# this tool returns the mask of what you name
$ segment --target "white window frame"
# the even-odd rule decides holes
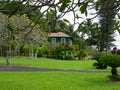
[[[65,38],[61,38],[61,43],[66,43],[66,39]]]
[[[72,45],[72,41],[73,40],[69,39],[69,44]]]
[[[52,38],[52,42],[55,43],[56,43],[56,38]]]

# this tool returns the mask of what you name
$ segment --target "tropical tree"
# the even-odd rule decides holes
[[[38,39],[39,40],[39,44],[37,45],[41,44],[46,41],[45,34],[42,34],[44,33],[40,30],[39,29],[37,25],[33,23],[31,25],[30,22],[31,22],[26,15],[21,15],[23,16],[17,15],[15,15],[9,18],[5,15],[4,14],[0,14],[1,21],[0,24],[0,36],[1,40],[0,44],[2,48],[3,46],[4,50],[1,51],[4,51],[5,54],[4,54],[6,58],[7,64],[10,64],[9,60],[11,55],[17,54],[16,53],[16,51],[21,47],[22,43],[26,42],[27,39],[32,32],[32,37],[30,38],[33,38],[34,42],[34,43],[38,43]],[[42,40],[41,38],[42,36]]]
[[[101,2],[99,14],[100,20],[100,28],[103,39],[102,41],[104,42],[103,45],[104,45],[106,49],[106,52],[107,54],[110,46],[110,42],[111,42],[109,38],[110,38],[113,33],[114,29],[113,27],[114,27],[115,18],[117,11],[118,13],[117,8],[113,8],[115,7],[117,3],[116,4],[116,0],[114,0],[108,1],[110,0],[103,1],[105,0],[100,0]]]
[[[46,19],[42,21],[46,21],[50,26],[51,30],[56,31],[58,30],[57,20],[58,20],[62,17],[67,13],[69,12],[73,12],[74,17],[81,18],[79,14],[76,14],[76,10],[79,10],[81,13],[86,15],[86,17],[88,13],[87,12],[88,9],[86,8],[95,9],[97,11],[99,11],[96,16],[100,14],[101,11],[102,13],[102,10],[106,11],[107,9],[107,11],[112,10],[114,9],[116,13],[114,14],[116,15],[120,9],[120,4],[119,0],[113,0],[109,3],[114,3],[114,5],[113,6],[108,3],[109,1],[107,0],[104,4],[104,0],[76,0],[78,1],[74,0],[56,0],[58,1],[54,0],[40,0],[42,1],[36,0],[37,1],[33,0],[11,0],[5,1],[7,0],[1,0],[0,3],[1,3],[0,7],[2,12],[7,13],[8,13],[9,17],[10,17],[16,14],[20,14],[21,15],[30,13],[32,11],[36,10],[36,9],[40,11],[41,12],[41,16],[45,17]],[[110,8],[105,8],[101,9],[101,6],[107,5],[108,4]],[[34,17],[36,20],[37,22],[38,17],[35,17],[34,15]],[[74,25],[76,19],[74,18]],[[116,27],[120,27],[118,25],[118,23]],[[102,43],[105,44],[105,43],[106,42]],[[99,10],[100,8],[100,11]],[[106,41],[107,43],[107,40]]]
[[[28,33],[28,35],[25,39],[24,41],[25,45],[29,46],[29,58],[32,59],[36,59],[38,55],[39,49],[39,47],[43,45],[47,45],[48,41],[47,43],[48,36],[47,33],[46,33],[42,30],[39,29],[39,25],[36,25],[30,33],[29,35]]]

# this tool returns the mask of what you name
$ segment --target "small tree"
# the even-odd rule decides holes
[[[120,80],[120,78],[117,72],[117,67],[120,67],[120,55],[106,54],[104,56],[103,54],[100,58],[100,61],[105,64],[111,67],[112,69],[111,70],[112,76],[110,76],[110,79],[115,80]]]

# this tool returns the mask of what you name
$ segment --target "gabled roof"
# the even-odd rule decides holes
[[[70,37],[70,36],[62,32],[59,32],[55,33],[50,33],[49,37],[50,36],[51,37]]]

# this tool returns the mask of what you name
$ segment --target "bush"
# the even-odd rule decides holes
[[[115,81],[120,81],[120,75],[109,75],[107,76],[110,80]]]
[[[48,56],[50,54],[50,50],[47,46],[43,45],[43,46],[39,48],[39,54],[41,54],[43,56]]]
[[[53,54],[57,57],[56,58],[60,59],[64,59],[69,60],[75,59],[75,55],[76,56],[72,47],[73,46],[69,46],[68,44],[68,46],[61,44],[57,47],[56,48]]]
[[[23,48],[23,52],[25,56],[29,56],[29,54],[33,48],[33,53],[35,54],[38,49],[38,52],[37,57],[48,56],[50,52],[50,49],[46,46],[44,46],[44,45],[40,47],[36,46],[32,46],[32,47],[28,45],[25,45]]]
[[[120,65],[120,55],[106,54],[102,55],[101,54],[100,60],[101,62],[111,67],[119,67]]]
[[[30,46],[26,45],[23,47],[23,52],[25,56],[28,56],[29,54],[29,47]]]
[[[40,48],[39,46],[38,51],[37,57],[42,57],[42,50],[41,52]]]
[[[97,69],[106,69],[107,67],[107,65],[101,62],[100,63],[100,59],[101,53],[97,53],[93,55],[92,58],[93,60],[97,60],[95,61],[97,62],[93,63],[93,67],[95,67]]]
[[[118,49],[117,52],[118,55],[120,55],[120,49]]]
[[[93,62],[93,67],[95,67],[97,69],[106,69],[107,67],[107,65],[100,62],[95,62],[94,64]]]
[[[78,59],[82,60],[89,55],[83,50],[80,50],[77,55]]]
[[[111,67],[112,69],[111,70],[111,74],[113,74],[108,77],[112,80],[120,80],[120,78],[117,72],[117,67],[119,67],[120,65],[120,55],[108,54],[104,54],[106,55],[102,55],[100,58],[100,61],[105,64]]]

